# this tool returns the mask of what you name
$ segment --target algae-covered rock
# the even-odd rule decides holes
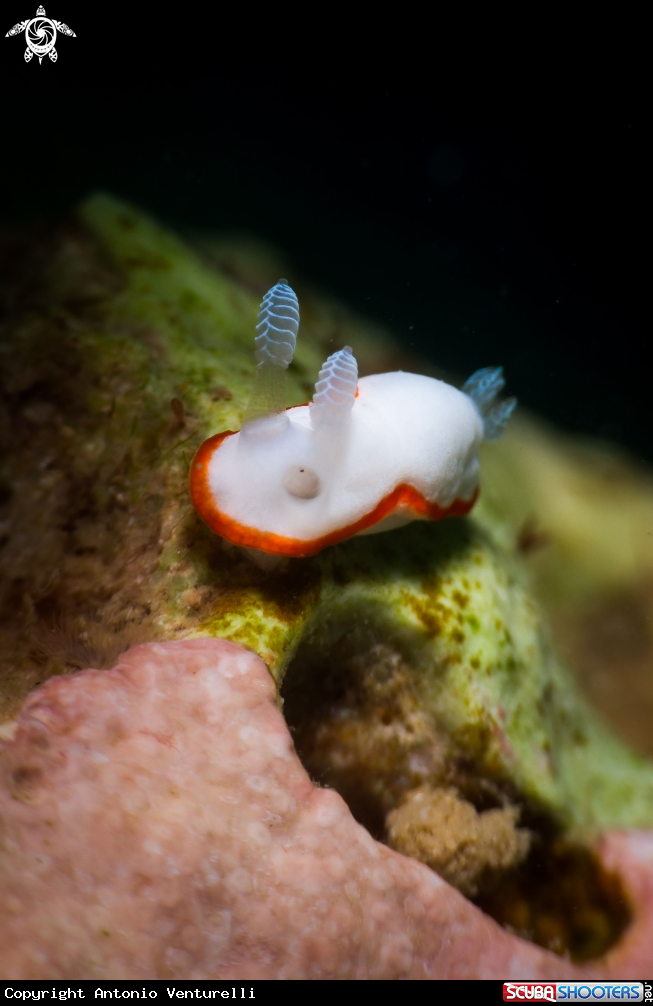
[[[522,551],[529,555],[529,563],[536,579],[539,594],[550,606],[565,607],[623,589],[631,590],[634,584],[651,578],[653,571],[653,475],[614,447],[595,441],[567,436],[520,412],[511,421],[501,441],[481,447],[484,471],[483,506],[497,514],[519,535]]]
[[[552,650],[522,559],[514,551],[514,514],[504,519],[498,491],[466,519],[413,524],[399,531],[351,540],[308,560],[292,560],[266,574],[205,529],[190,506],[186,479],[193,452],[206,436],[239,426],[253,378],[253,334],[260,295],[278,276],[263,261],[248,274],[245,255],[228,257],[224,245],[191,248],[143,213],[103,194],[85,201],[73,222],[10,242],[3,331],[2,596],[2,710],[7,718],[30,689],[48,676],[83,666],[112,664],[115,655],[135,640],[217,636],[251,648],[263,658],[280,686],[299,751],[316,776],[339,787],[372,826],[421,785],[453,786],[478,805],[534,807],[562,828],[653,825],[653,766],[616,741],[588,705]],[[302,307],[302,324],[288,383],[288,405],[306,401],[325,355],[347,342],[371,371],[395,367],[390,340],[295,283]]]
[[[643,753],[653,756],[653,733],[650,726],[653,715],[653,479],[651,472],[614,446],[561,434],[534,417],[517,413],[501,442],[482,446],[483,490],[479,510],[499,516],[505,527],[507,546],[512,541],[530,571],[532,585],[549,618],[558,650],[569,664],[585,693],[623,739]]]
[[[396,660],[411,669],[411,683],[419,708],[431,716],[431,729],[416,739],[409,734],[398,747],[393,769],[417,759],[418,772],[400,771],[414,786],[438,774],[435,765],[471,760],[488,779],[509,781],[520,797],[545,807],[567,825],[594,826],[646,824],[651,820],[653,770],[647,761],[632,754],[614,739],[586,704],[552,649],[522,569],[479,516],[435,525],[415,523],[398,532],[373,538],[359,538],[323,554],[317,561],[322,571],[320,600],[311,617],[288,680],[289,701],[296,702],[296,678],[311,679],[323,653],[352,665],[355,656],[370,668],[380,639]],[[333,718],[341,728],[355,707],[375,725],[379,718],[372,701],[344,703]],[[307,698],[328,685],[302,685]],[[334,709],[334,689],[319,704]],[[449,741],[445,754],[425,754],[441,747],[443,736]],[[310,718],[310,711],[296,716],[299,722]],[[384,811],[395,801],[383,796]]]

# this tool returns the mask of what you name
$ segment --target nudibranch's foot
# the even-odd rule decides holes
[[[283,562],[287,562],[287,558],[282,555],[268,553],[256,548],[251,548],[244,546],[239,546],[241,552],[260,569],[267,572],[277,569]]]
[[[634,923],[607,957],[580,967],[505,931],[424,865],[387,849],[358,824],[336,792],[314,786],[297,758],[288,729],[277,706],[274,682],[260,658],[226,641],[199,640],[143,645],[129,651],[114,670],[54,678],[28,698],[19,716],[0,733],[0,805],[4,827],[0,861],[0,973],[19,979],[172,979],[363,980],[640,978],[649,963],[653,930],[653,835],[644,833],[607,836],[602,850],[608,864],[621,874],[634,906]]]

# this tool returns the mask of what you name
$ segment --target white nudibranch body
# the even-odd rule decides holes
[[[416,519],[433,520],[469,512],[478,495],[478,445],[482,439],[498,439],[514,406],[514,400],[494,401],[504,384],[500,367],[478,371],[460,391],[445,382],[401,371],[358,378],[356,361],[349,346],[330,356],[321,369],[312,403],[285,410],[264,404],[279,397],[255,391],[240,432],[218,434],[201,445],[191,467],[191,496],[198,513],[213,530],[235,544],[273,555],[308,556],[350,536],[393,529]],[[283,280],[264,297],[256,341],[258,371],[274,368],[272,377],[275,381],[291,361],[299,317],[296,295]],[[270,349],[269,330],[277,344]]]

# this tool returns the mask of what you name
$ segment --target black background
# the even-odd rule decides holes
[[[355,12],[327,7],[238,9],[191,3],[171,9],[47,1],[45,13],[72,26],[77,38],[58,37],[59,62],[23,62],[24,37],[0,38],[5,149],[2,158],[3,218],[7,223],[62,212],[91,189],[102,187],[139,203],[181,229],[252,231],[282,247],[300,274],[391,327],[405,343],[462,378],[480,366],[504,364],[511,394],[565,428],[620,442],[638,458],[653,461],[650,428],[648,282],[646,87],[637,42],[644,26],[617,20],[619,11],[572,25],[554,12],[535,9],[503,16],[491,9],[482,24],[474,7],[446,20],[439,9],[360,8]],[[35,14],[35,0],[15,0],[3,6],[4,31]]]

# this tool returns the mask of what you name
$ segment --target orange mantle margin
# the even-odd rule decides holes
[[[213,500],[208,481],[208,464],[213,454],[227,437],[233,435],[235,431],[228,431],[211,437],[204,441],[197,450],[190,469],[190,493],[192,502],[199,515],[212,531],[234,544],[257,549],[269,553],[295,557],[307,557],[373,526],[388,516],[398,507],[411,510],[418,516],[431,520],[439,520],[445,517],[465,515],[471,510],[478,497],[478,487],[470,501],[456,500],[447,508],[442,508],[436,503],[430,503],[411,485],[402,483],[380,501],[374,509],[354,523],[312,540],[293,539],[247,526],[224,514],[217,508]]]

